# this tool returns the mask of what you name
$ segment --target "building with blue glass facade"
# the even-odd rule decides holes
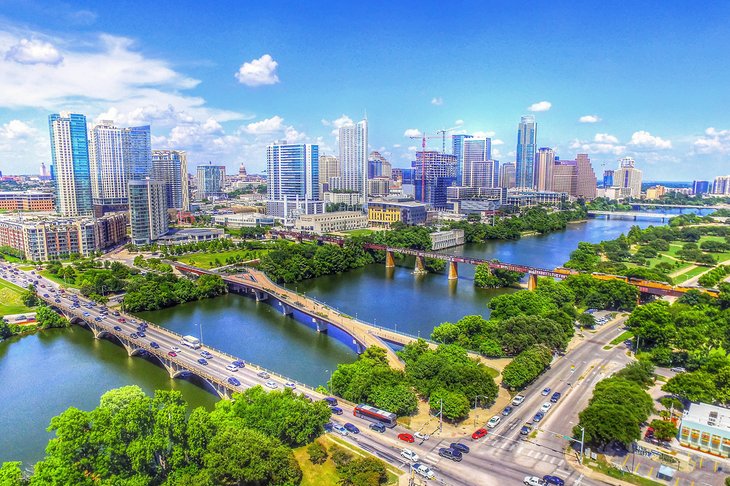
[[[456,184],[457,164],[456,156],[433,151],[416,152],[416,161],[411,162],[415,172],[415,192],[416,200],[428,204],[437,209],[444,209],[448,207],[447,200],[447,188]]]
[[[710,193],[711,185],[709,181],[699,181],[695,180],[697,181],[693,181],[692,192],[694,195],[698,195]]]
[[[534,171],[537,141],[537,126],[533,115],[522,116],[518,126],[516,156],[516,179],[515,183],[517,188],[533,188],[535,183],[534,178]]]
[[[465,185],[463,179],[463,150],[464,140],[467,139],[472,138],[472,135],[462,134],[453,134],[452,137],[452,155],[456,156],[457,166],[457,180],[459,185]]]
[[[289,144],[284,141],[270,144],[267,148],[267,213],[273,216],[289,219],[295,218],[296,214],[292,214],[291,211],[307,214],[318,213],[323,205],[309,202],[320,202],[319,181],[319,147],[315,144]]]
[[[56,199],[56,209],[62,216],[87,216],[93,213],[89,154],[86,117],[80,114],[61,113],[49,115],[49,127],[52,159],[51,176],[53,181]]]
[[[612,170],[608,169],[604,171],[603,176],[603,187],[605,188],[609,188],[614,186],[614,170]]]

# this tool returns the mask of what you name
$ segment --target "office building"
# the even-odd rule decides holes
[[[246,227],[267,226],[273,226],[275,221],[273,217],[257,213],[235,213],[231,214],[227,214],[213,215],[212,217],[214,224],[219,225],[233,229],[238,229]]]
[[[453,134],[452,137],[452,155],[456,156],[457,166],[457,183],[460,185],[467,185],[464,183],[463,168],[463,152],[464,140],[474,137],[472,135],[462,134]]]
[[[393,223],[400,222],[409,225],[425,224],[427,216],[427,204],[405,199],[395,199],[385,198],[371,200],[368,205],[368,221],[371,226],[389,228]]]
[[[614,184],[614,170],[605,170],[603,174],[603,187],[605,188],[609,188],[613,186]]]
[[[515,187],[516,183],[516,163],[505,163],[501,165],[499,173],[499,187],[510,189]]]
[[[131,233],[132,243],[136,245],[149,244],[157,240],[168,232],[169,227],[165,186],[164,182],[152,180],[148,177],[144,180],[129,180],[128,185],[128,193]]]
[[[152,150],[152,160],[151,179],[162,182],[165,187],[166,199],[166,204],[168,209],[176,209],[186,211],[190,210],[187,161],[187,155],[185,151],[173,150]],[[245,175],[245,168],[242,164],[241,167]]]
[[[7,192],[0,192],[0,210],[11,211],[44,211],[49,212],[54,210],[54,194],[35,191],[9,191]]]
[[[340,164],[337,157],[328,155],[320,155],[319,160],[318,175],[320,195],[321,194],[329,190],[329,185],[332,178],[336,178],[340,176]]]
[[[576,159],[576,192],[570,195],[590,201],[596,198],[597,179],[589,157],[587,154],[577,154]]]
[[[377,151],[371,151],[368,157],[368,179],[383,177],[391,178],[392,174],[392,166],[386,158]]]
[[[535,186],[538,191],[552,191],[553,173],[553,168],[555,164],[555,154],[553,148],[541,147],[538,151],[535,161],[535,172],[534,176],[535,182]]]
[[[347,231],[366,228],[368,223],[368,216],[361,211],[339,211],[320,214],[299,215],[294,224],[294,230],[318,234]]]
[[[431,241],[431,250],[435,251],[465,244],[465,233],[463,229],[454,229],[452,230],[438,231],[429,234]]]
[[[630,157],[626,157],[619,160],[619,169],[614,171],[614,185],[622,189],[626,190],[621,192],[627,197],[639,198],[641,194],[642,172],[641,170],[635,168],[635,162],[633,158]]]
[[[678,440],[682,446],[697,450],[726,458],[730,457],[730,409],[703,403],[691,403],[688,409],[684,412],[678,436]]]
[[[460,179],[461,185],[471,187],[493,187],[495,181],[491,177],[489,181],[482,180],[486,169],[486,162],[491,160],[491,140],[488,138],[480,138],[468,137],[462,139],[462,143],[460,153],[461,161],[456,157],[457,164],[460,164],[457,173],[460,171],[461,175]],[[481,163],[480,167],[476,166]],[[491,164],[492,168],[495,164]]]
[[[42,162],[40,167],[39,176],[40,180],[50,180],[50,174],[45,163],[46,162]]]
[[[385,177],[378,177],[376,178],[368,179],[368,196],[387,196],[390,191],[390,179]]]
[[[714,179],[712,189],[712,194],[719,195],[730,195],[730,175],[727,176],[719,176]]]
[[[51,175],[54,184],[57,212],[64,216],[85,216],[93,213],[86,117],[80,114],[61,113],[49,115],[49,126],[52,158]]]
[[[568,196],[565,192],[545,191],[540,191],[515,189],[508,191],[506,204],[522,208],[543,205],[559,206],[567,200]]]
[[[221,165],[213,165],[209,161],[209,165],[197,165],[197,200],[210,199],[208,200],[222,199],[226,197],[224,191],[226,175],[225,174],[225,166]]]
[[[471,187],[491,188],[498,187],[499,183],[499,161],[493,160],[487,160],[485,161],[476,161],[471,163],[471,183],[475,185]]]
[[[270,144],[267,148],[267,169],[268,173],[267,192],[267,214],[288,220],[293,220],[300,214],[314,214],[322,212],[324,207],[320,200],[319,183],[319,147],[315,144],[289,144],[283,141]]]
[[[325,204],[332,204],[340,206],[344,206],[349,209],[362,208],[363,201],[361,193],[349,192],[325,192],[323,195],[323,200]]]
[[[658,184],[657,186],[653,186],[646,189],[646,200],[653,200],[658,199],[666,194],[667,188]]]
[[[553,168],[553,174],[552,191],[559,193],[565,193],[569,195],[575,195],[577,191],[577,162],[574,160],[563,160],[557,159]]]
[[[537,126],[533,115],[522,116],[518,126],[516,156],[516,187],[532,189],[534,185],[534,169],[537,141]]]
[[[368,123],[365,118],[356,124],[344,126],[339,129],[339,155],[341,170],[342,186],[338,189],[354,191],[361,193],[364,201],[367,201],[368,144]]]
[[[699,195],[706,194],[710,192],[710,181],[693,181],[692,190],[692,195]]]
[[[415,171],[415,192],[416,200],[430,205],[436,209],[443,209],[447,207],[446,193],[447,187],[456,185],[456,175],[457,169],[455,156],[434,151],[428,151],[424,152],[416,152],[416,160],[411,163]]]

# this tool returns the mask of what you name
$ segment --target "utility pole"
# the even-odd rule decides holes
[[[585,429],[583,426],[579,426],[581,429],[580,453],[580,462],[581,466],[583,464],[584,452],[584,439]]]

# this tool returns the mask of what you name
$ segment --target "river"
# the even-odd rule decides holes
[[[162,368],[141,358],[129,358],[122,347],[105,340],[94,340],[89,331],[74,326],[67,330],[55,330],[9,340],[0,344],[0,461],[20,460],[29,465],[42,458],[45,444],[52,435],[44,430],[52,417],[71,406],[89,410],[96,406],[101,394],[112,388],[135,383],[149,393],[156,389],[178,389],[192,406],[212,407],[218,398],[189,382],[170,379]],[[205,343],[311,385],[324,384],[337,364],[355,361],[356,355],[348,345],[283,316],[269,305],[236,295],[226,295],[218,298],[184,304],[174,308],[141,314],[144,318],[183,334],[202,334]],[[399,267],[388,271],[381,265],[371,265],[341,275],[322,277],[297,284],[292,287],[362,319],[401,331],[428,336],[433,327],[445,321],[454,321],[467,314],[488,314],[487,303],[494,296],[511,290],[480,290],[472,286],[473,269],[462,264],[459,281],[449,282],[445,275],[414,276],[410,267]],[[531,236],[515,241],[465,245],[452,251],[467,255],[550,268],[561,265],[580,241],[596,242],[614,238],[634,225],[648,226],[652,221],[596,220],[570,225],[566,230],[542,236]]]

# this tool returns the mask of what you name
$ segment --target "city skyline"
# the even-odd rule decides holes
[[[472,7],[469,17],[453,12],[437,17],[433,8],[381,4],[377,9],[333,4],[315,11],[290,12],[284,4],[251,5],[244,13],[233,7],[210,13],[197,6],[175,11],[151,4],[141,17],[126,9],[98,9],[96,4],[81,2],[51,17],[41,3],[26,3],[0,19],[0,169],[5,173],[36,173],[41,163],[50,164],[47,115],[63,111],[86,114],[90,127],[100,120],[111,120],[118,126],[152,125],[152,149],[187,151],[190,168],[211,160],[233,172],[243,162],[251,172],[261,172],[266,165],[266,145],[276,140],[319,144],[321,154],[338,155],[338,129],[368,114],[369,151],[378,150],[397,167],[408,167],[421,143],[408,137],[456,126],[452,132],[491,137],[493,158],[507,164],[516,161],[516,126],[522,115],[534,115],[539,126],[538,147],[551,147],[562,160],[587,152],[598,174],[630,155],[648,180],[710,179],[726,173],[730,142],[730,121],[723,109],[727,95],[711,89],[730,69],[727,59],[707,57],[706,45],[726,45],[730,37],[724,26],[730,7],[712,4],[698,12],[671,5],[633,5],[630,22],[623,13],[597,3],[577,5],[561,3],[524,12],[510,5]],[[456,77],[424,68],[440,58],[448,58]],[[562,20],[545,32],[523,28],[540,19]],[[164,32],[151,27],[162,14],[181,27]],[[377,27],[380,34],[365,48],[355,41]],[[582,26],[579,42],[562,23],[563,18]],[[522,67],[528,62],[544,62],[548,67],[525,75]],[[207,42],[180,33],[195,26]],[[479,12],[490,13],[490,31],[483,30]],[[428,150],[440,150],[440,139],[429,140]],[[473,61],[478,49],[488,50],[482,62]]]

